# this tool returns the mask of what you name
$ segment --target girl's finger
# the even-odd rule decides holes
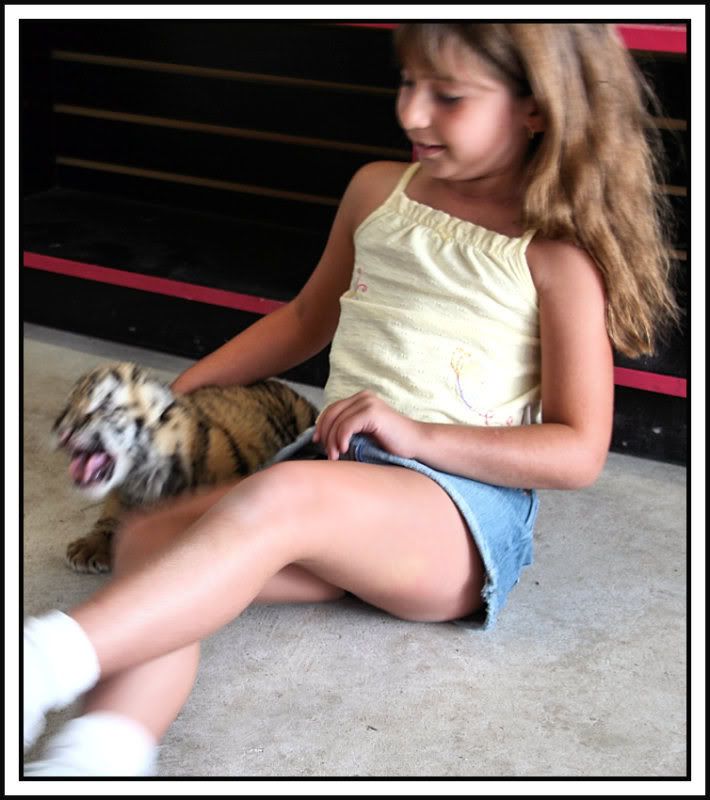
[[[314,435],[314,439],[323,443],[328,439],[331,431],[337,420],[353,406],[362,402],[362,392],[332,404],[325,409],[321,414],[316,424],[316,431]]]
[[[367,429],[372,419],[372,411],[366,400],[359,399],[341,410],[339,414],[332,424],[325,440],[326,450],[336,458],[348,450],[352,436]]]

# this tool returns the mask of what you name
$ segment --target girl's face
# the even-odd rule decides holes
[[[529,143],[529,129],[540,130],[533,98],[516,98],[508,85],[494,75],[481,59],[458,43],[451,43],[443,49],[441,62],[436,71],[413,61],[408,62],[402,72],[402,81],[397,100],[397,116],[400,124],[414,146],[415,155],[426,172],[433,177],[448,180],[470,180],[488,178],[519,180]]]

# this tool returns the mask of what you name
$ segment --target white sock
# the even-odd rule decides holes
[[[144,726],[131,718],[110,711],[95,711],[72,720],[55,736],[50,739],[40,761],[30,763],[24,766],[24,777],[45,776],[100,776],[117,777],[146,776],[154,774],[158,748],[155,739]]]
[[[62,708],[68,705],[97,682],[100,674],[99,663],[94,648],[82,628],[74,619],[59,611],[54,610],[44,615],[27,620],[24,626],[23,673],[24,750],[29,749],[44,728],[44,716],[47,711]]]

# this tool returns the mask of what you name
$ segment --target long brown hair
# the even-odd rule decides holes
[[[572,241],[590,253],[604,277],[607,294],[607,330],[616,349],[632,358],[653,353],[657,337],[680,316],[671,283],[671,207],[660,187],[664,183],[662,141],[650,111],[658,111],[658,100],[611,24],[506,23],[427,23],[400,25],[395,32],[395,46],[402,62],[410,55],[436,68],[443,46],[453,38],[482,57],[518,96],[534,96],[546,125],[543,134],[538,134],[529,151],[529,179],[523,204],[523,224],[546,238]]]

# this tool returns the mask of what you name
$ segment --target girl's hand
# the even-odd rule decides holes
[[[382,448],[395,455],[407,458],[414,458],[421,435],[421,424],[399,413],[370,391],[363,391],[349,398],[332,404],[324,410],[317,421],[314,436],[314,442],[322,442],[329,459],[336,460],[348,450],[351,437],[359,433],[367,434],[375,439]]]

